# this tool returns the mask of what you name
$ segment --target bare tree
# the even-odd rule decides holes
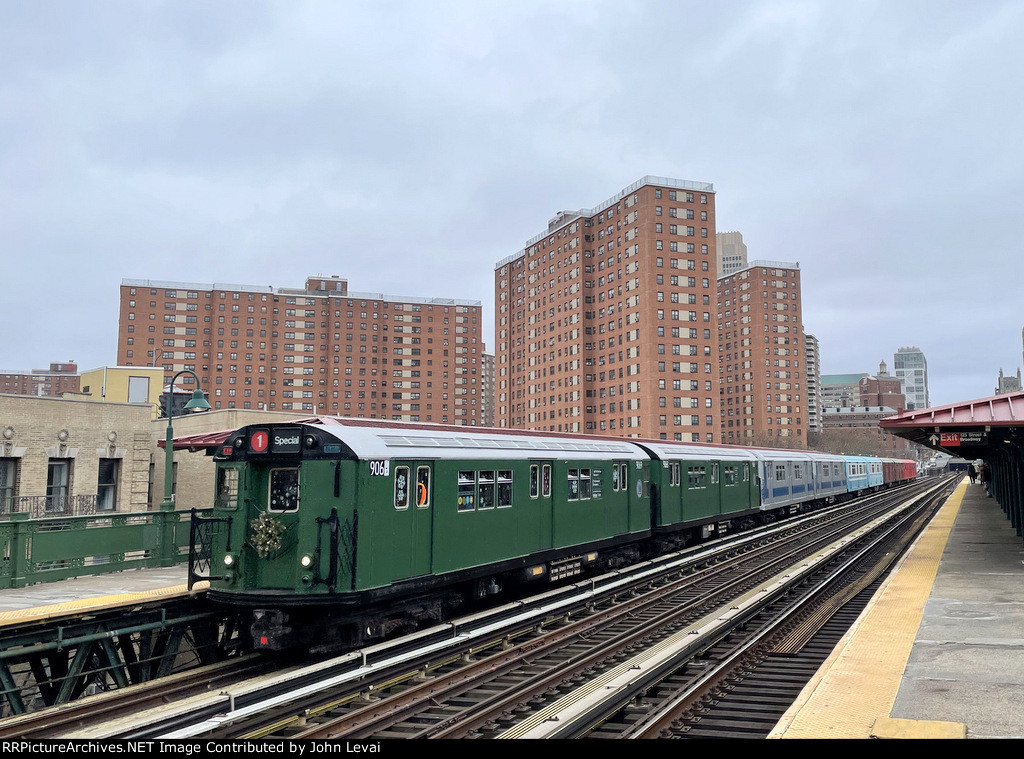
[[[835,427],[808,434],[808,446],[813,450],[830,453],[841,454],[874,456],[884,458],[914,458],[921,447],[878,428],[858,427]]]

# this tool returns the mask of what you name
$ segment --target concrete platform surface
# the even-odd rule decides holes
[[[69,579],[51,583],[40,583],[23,588],[0,590],[0,612],[11,612],[38,607],[70,603],[86,599],[156,590],[176,586],[185,586],[187,582],[187,565],[182,564],[168,568],[138,569]]]
[[[1024,545],[994,499],[986,497],[982,485],[969,485],[943,556],[892,710],[893,718],[938,720],[965,723],[968,738],[1024,738]]]
[[[773,731],[772,738],[1024,738],[1024,544],[994,499],[987,497],[981,484],[971,485],[965,479],[901,562],[843,641]]]

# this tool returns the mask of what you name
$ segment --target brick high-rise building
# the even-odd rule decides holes
[[[72,362],[50,363],[49,370],[24,371],[20,370],[0,370],[0,393],[41,396],[46,397],[58,397],[65,392],[79,392],[80,382],[77,364]]]
[[[882,360],[877,376],[867,376],[860,379],[859,386],[860,399],[858,404],[863,407],[879,406],[890,407],[899,410],[904,409],[906,405],[904,396],[901,391],[901,383],[899,379],[888,374],[886,364]]]
[[[718,440],[717,345],[714,292],[716,274],[714,189],[712,185],[648,175],[592,208],[560,212],[521,250],[495,265],[496,321],[496,425],[505,427],[690,441]]]
[[[308,278],[304,289],[233,285],[122,280],[117,362],[122,366],[163,366],[166,381],[183,368],[196,372],[213,408],[261,409],[372,418],[474,425],[481,424],[481,363],[483,352],[481,302],[405,297],[349,292],[346,280],[335,277]],[[184,374],[174,386],[188,388],[192,377]]]
[[[718,278],[718,320],[722,333],[720,345],[721,423],[723,442],[739,444],[775,444],[806,448],[807,430],[807,396],[799,264],[755,260],[742,269]]]
[[[481,364],[481,417],[483,425],[493,427],[495,423],[494,406],[494,355],[485,353],[482,357]]]

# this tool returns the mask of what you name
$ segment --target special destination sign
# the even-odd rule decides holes
[[[299,427],[285,427],[272,429],[271,436],[270,445],[272,453],[298,453],[301,449],[301,431]]]
[[[250,429],[248,449],[250,453],[261,454],[291,454],[301,452],[301,427],[266,428]]]

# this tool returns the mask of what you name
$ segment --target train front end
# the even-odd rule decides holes
[[[216,451],[216,496],[211,518],[194,517],[189,567],[190,585],[198,580],[208,579],[210,600],[254,608],[258,624],[260,620],[289,619],[288,630],[276,630],[276,640],[254,632],[254,645],[275,648],[286,646],[279,641],[297,636],[296,622],[304,615],[283,610],[307,609],[340,604],[352,583],[351,546],[355,515],[354,453],[340,440],[321,426],[291,423],[251,425],[232,433]]]

